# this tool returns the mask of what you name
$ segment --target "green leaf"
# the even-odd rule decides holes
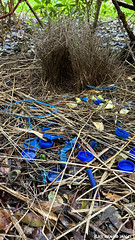
[[[41,4],[40,0],[33,0],[40,5]]]
[[[35,11],[40,9],[40,5],[37,5],[33,7],[34,12]]]
[[[54,7],[61,7],[65,6],[65,4],[58,3],[54,5],[56,6]]]
[[[125,0],[126,3],[131,4],[132,4],[132,1],[130,0]]]

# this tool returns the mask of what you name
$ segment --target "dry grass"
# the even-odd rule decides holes
[[[46,82],[55,86],[61,86],[64,88],[71,89],[76,91],[80,91],[88,84],[95,86],[101,83],[111,81],[115,81],[119,76],[123,70],[122,64],[119,61],[115,56],[113,56],[110,49],[102,47],[102,41],[97,35],[92,33],[90,26],[85,22],[80,24],[74,21],[60,21],[58,22],[52,23],[48,30],[43,31],[38,37],[37,46],[37,54],[41,61],[42,67],[43,80]]]

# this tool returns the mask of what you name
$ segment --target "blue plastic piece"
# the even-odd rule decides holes
[[[67,154],[65,152],[61,151],[60,152],[60,161],[63,162],[67,162]],[[63,168],[67,165],[63,163],[61,164]]]
[[[21,100],[23,101],[18,101],[11,104],[7,106],[6,111],[7,114],[11,116],[24,118],[27,119],[33,119],[31,118],[35,119],[44,117],[49,116],[52,114],[55,114],[53,113],[57,112],[57,107],[54,106],[46,103],[35,100]],[[24,103],[25,102],[30,102],[31,103],[32,102],[44,105],[55,109],[54,111],[50,113],[45,115],[33,116],[25,116],[18,114],[12,114],[8,113],[9,108],[13,105],[20,103]]]
[[[52,169],[48,172],[48,176],[47,175],[49,182],[53,182],[56,179],[56,181],[60,181],[61,178],[61,175],[57,178],[57,176],[61,173],[61,170],[57,168],[54,168]],[[56,178],[57,178],[57,179]]]
[[[47,127],[45,127],[41,129],[41,132],[43,132],[51,129]]]
[[[68,151],[73,147],[76,141],[77,137],[74,137],[71,141],[67,143],[65,147],[62,149],[61,150],[61,151],[66,153]]]
[[[130,151],[130,156],[134,161],[135,159],[135,148],[132,148]]]
[[[134,170],[135,166],[133,162],[128,160],[123,160],[119,162],[118,165],[119,170],[121,170],[127,172],[134,172]]]
[[[50,133],[45,133],[44,132],[43,137],[51,140],[56,139],[64,138],[64,136],[54,136]]]
[[[80,100],[87,102],[88,100],[88,98],[86,97],[84,97]]]
[[[86,151],[85,153],[85,151],[81,151],[78,153],[78,157],[81,161],[85,162],[89,162],[92,161],[93,157],[93,154],[90,152]]]
[[[129,133],[124,130],[120,128],[117,128],[115,132],[115,134],[121,138],[126,139],[129,137]]]
[[[101,105],[101,99],[95,99],[97,100],[93,100],[93,102],[99,105],[100,103]]]
[[[47,182],[47,177],[48,175],[46,171],[45,170],[40,174],[39,174],[42,179],[42,182],[46,184]]]
[[[26,147],[30,146],[32,148],[39,149],[40,147],[38,144],[38,138],[30,138],[25,140],[26,144],[23,144],[24,147]]]
[[[53,145],[53,141],[50,139],[47,140],[49,141],[45,141],[41,139],[40,138],[39,143],[40,147],[47,148],[51,148]]]
[[[96,186],[95,178],[94,177],[91,169],[87,169],[87,173],[91,184],[92,188]],[[96,192],[97,188],[96,188],[92,190],[94,191],[94,194]],[[96,197],[99,197],[99,195],[97,191]]]
[[[91,141],[90,145],[93,150],[95,147],[97,147],[97,142],[95,141]]]
[[[30,148],[27,148],[23,150],[21,154],[21,158],[28,161],[33,161],[34,158],[35,160],[36,155],[36,151],[35,150]]]

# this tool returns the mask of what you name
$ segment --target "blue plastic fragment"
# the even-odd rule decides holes
[[[97,147],[97,142],[95,141],[91,141],[90,145],[93,150],[95,147]]]
[[[81,100],[86,102],[87,100],[88,102],[88,98],[87,97],[83,97],[82,99],[81,97]]]
[[[60,152],[60,162],[65,162],[66,164],[67,160],[67,154],[65,152],[61,151]],[[67,165],[63,163],[61,164],[63,168]]]
[[[115,132],[115,134],[121,138],[126,139],[129,137],[129,133],[124,130],[120,128],[117,128]]]
[[[61,150],[61,151],[66,153],[68,151],[73,147],[76,141],[77,137],[74,137],[71,141],[67,143],[65,147],[62,149]]]
[[[42,182],[45,183],[47,183],[47,177],[48,175],[46,171],[44,170],[40,175],[41,179],[42,177]]]
[[[36,152],[35,149],[27,148],[23,150],[21,154],[21,158],[28,161],[33,161],[33,158],[34,160],[36,156]]]
[[[130,151],[130,156],[134,161],[135,159],[135,148],[132,148]]]
[[[53,182],[56,179],[56,181],[60,181],[61,180],[61,175],[59,176],[58,179],[57,176],[61,173],[61,170],[57,168],[54,168],[49,171],[47,177],[48,177],[49,182]],[[57,179],[56,178],[57,178]]]
[[[29,147],[33,148],[38,149],[41,147],[38,145],[38,138],[30,138],[25,140],[26,143],[22,145],[25,147],[31,146]]]
[[[57,139],[64,138],[64,136],[54,136],[50,133],[45,133],[44,132],[43,137],[51,140]]]
[[[91,169],[87,169],[87,173],[91,184],[92,188],[96,186],[95,178],[94,177]],[[94,194],[95,193],[97,189],[96,187],[95,189],[93,189]],[[99,197],[99,195],[97,191],[96,197]]]
[[[92,101],[97,104],[101,104],[101,99],[97,99],[95,100]]]
[[[41,132],[43,132],[51,129],[47,127],[45,127],[41,129]]]

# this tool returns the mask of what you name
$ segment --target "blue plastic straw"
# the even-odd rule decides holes
[[[91,169],[87,169],[87,173],[92,187],[93,188],[95,189],[93,189],[94,193],[96,192],[97,188],[94,188],[96,185],[95,178],[94,177]],[[99,195],[97,191],[96,197],[99,197]]]

